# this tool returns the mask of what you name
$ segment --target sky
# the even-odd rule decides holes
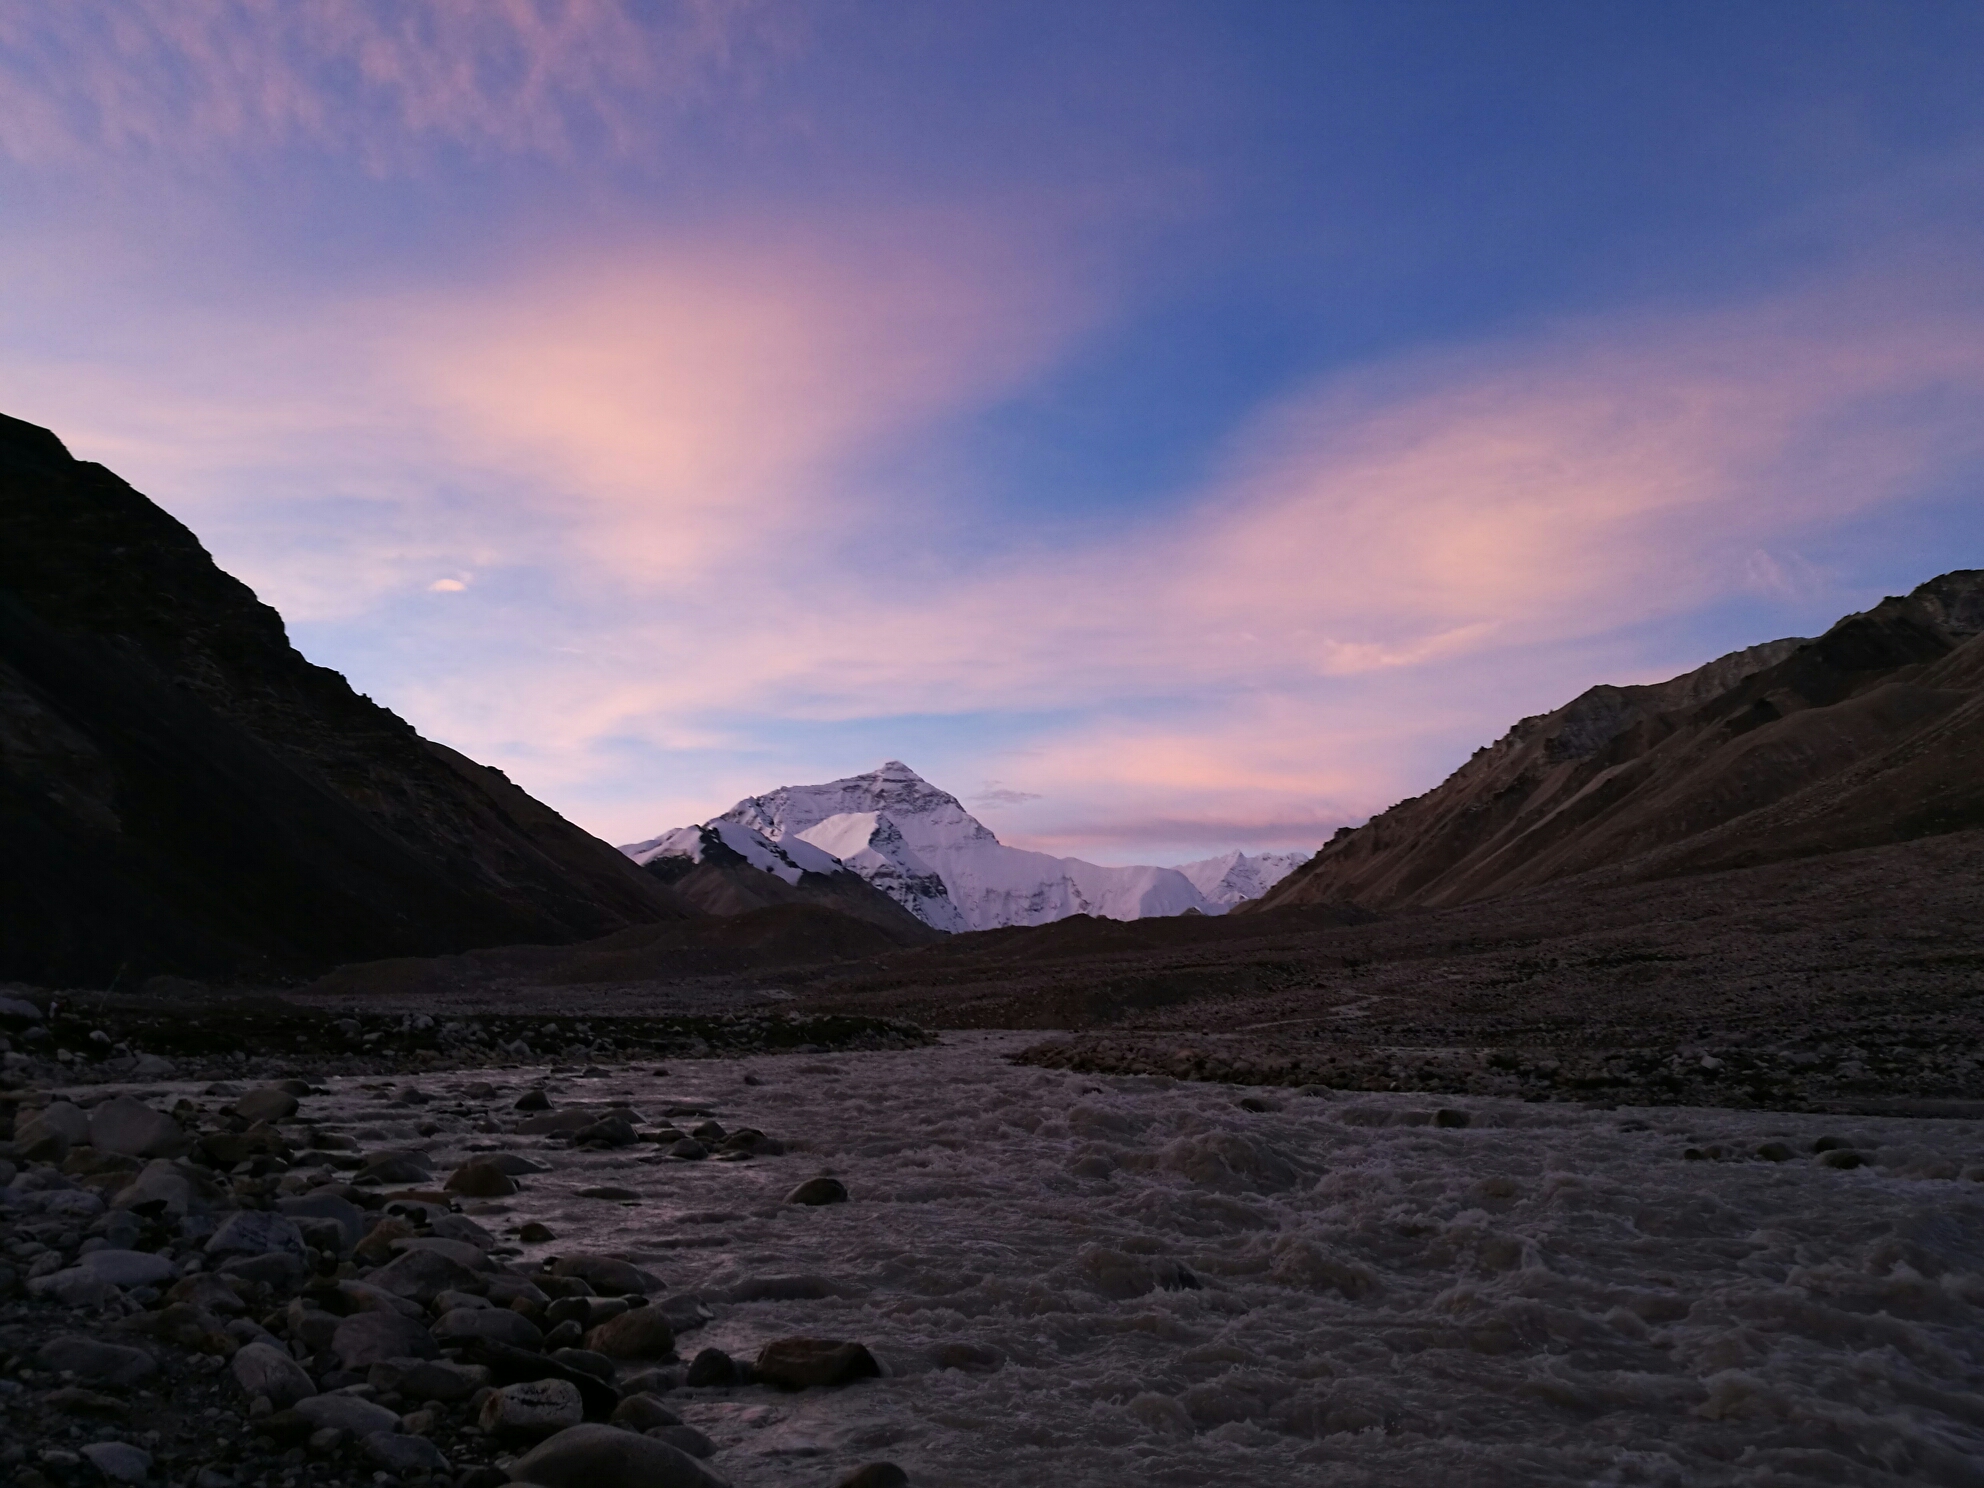
[[[1107,862],[1178,862],[1227,850],[1301,848],[1431,785],[1514,722],[1601,682],[1655,681],[1761,639],[1802,634],[1984,554],[1984,12],[1973,3],[1368,3],[804,0],[0,0],[0,411],[45,425],[155,498],[283,615],[304,654],[614,843],[710,817],[744,795],[906,761],[1015,844]]]

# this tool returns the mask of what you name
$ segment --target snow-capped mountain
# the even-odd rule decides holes
[[[827,872],[802,856],[812,852],[860,876],[929,926],[949,932],[1046,923],[1080,913],[1123,920],[1196,911],[1214,915],[1264,889],[1301,861],[1298,856],[1229,854],[1181,869],[1145,866],[1111,867],[1005,846],[954,797],[930,784],[899,760],[874,771],[821,785],[790,787],[748,798],[702,828],[684,828],[623,850],[643,864],[660,856],[698,857],[706,834],[716,832],[725,847],[772,873]]]
[[[1220,913],[1245,900],[1258,897],[1309,859],[1310,854],[1299,852],[1269,853],[1253,855],[1235,851],[1212,858],[1179,865],[1178,869]]]

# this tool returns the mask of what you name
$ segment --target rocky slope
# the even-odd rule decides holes
[[[1525,719],[1428,794],[1402,802],[1357,829],[1344,829],[1311,861],[1246,910],[1336,902],[1374,909],[1458,904],[1593,872],[1640,878],[1709,871],[1902,841],[1984,824],[1984,570],[1954,571],[1837,624],[1815,641],[1785,640],[1742,651],[1654,687],[1596,687],[1554,713]]]
[[[217,566],[187,529],[101,465],[74,460],[50,431],[0,416],[0,841],[0,977],[93,986],[163,972],[227,976],[284,974],[367,957],[426,954],[518,941],[567,942],[691,913],[671,891],[489,769],[432,742],[292,649],[278,615]]]
[[[779,845],[737,822],[719,820],[706,826],[682,828],[622,849],[635,863],[705,914],[731,917],[779,905],[810,905],[846,914],[885,929],[896,945],[924,944],[940,934],[830,855],[798,839]]]

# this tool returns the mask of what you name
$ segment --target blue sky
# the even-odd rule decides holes
[[[1232,847],[1302,846],[1434,781],[1511,722],[1600,681],[1652,680],[1769,636],[1802,632],[1981,554],[1983,15],[1974,5],[892,4],[86,0],[0,4],[0,409],[50,426],[172,509],[286,617],[305,653],[616,842],[710,815],[743,794],[904,760],[972,803],[1006,840],[1113,861],[1185,859]]]

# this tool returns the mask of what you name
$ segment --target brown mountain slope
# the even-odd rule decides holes
[[[431,741],[292,649],[279,616],[216,565],[187,529],[100,465],[76,461],[49,431],[0,416],[0,842],[0,977],[89,985],[161,971],[228,976],[282,974],[368,957],[432,953],[517,941],[567,942],[692,913],[673,893],[502,777]]]
[[[1640,877],[1726,868],[1892,842],[1984,824],[1984,570],[1956,571],[1839,623],[1817,640],[1771,642],[1650,688],[1595,688],[1553,713],[1524,720],[1428,794],[1399,803],[1358,829],[1341,831],[1315,858],[1246,910],[1307,903],[1353,903],[1368,909],[1458,904],[1596,870]]]

